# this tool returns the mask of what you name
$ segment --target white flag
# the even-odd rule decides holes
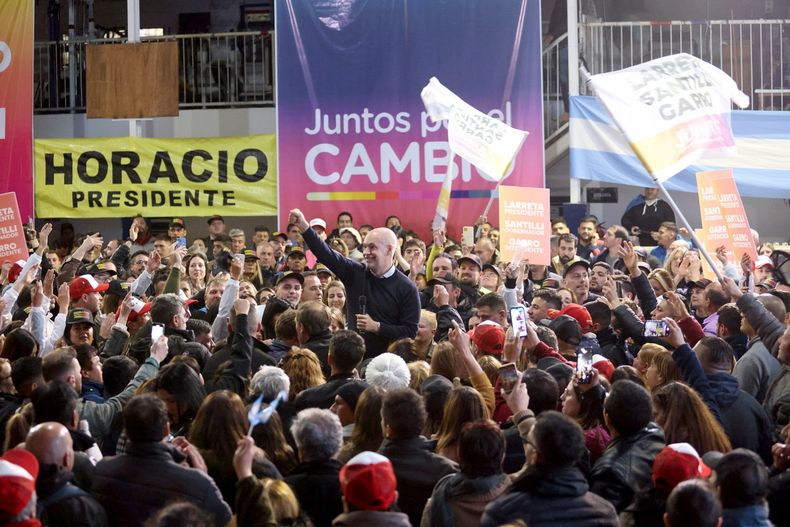
[[[743,108],[749,105],[749,97],[739,90],[735,82],[723,71],[689,54],[677,54],[651,61],[619,71],[592,76],[590,82],[596,93],[628,140],[632,149],[648,171],[659,181],[665,181],[702,157],[728,157],[736,155],[735,143],[730,124],[731,102]]]
[[[432,77],[421,93],[427,112],[433,121],[448,120],[448,141],[451,151],[468,161],[491,178],[499,181],[504,177],[511,162],[521,147],[528,133],[514,128],[477,110],[468,104],[440,83],[436,78]]]

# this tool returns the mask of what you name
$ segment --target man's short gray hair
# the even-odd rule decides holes
[[[334,458],[341,448],[343,439],[342,427],[338,417],[328,409],[309,408],[298,413],[290,429],[301,455],[303,461],[320,461]]]
[[[253,375],[250,385],[250,390],[255,399],[262,393],[266,401],[272,401],[282,390],[289,394],[290,388],[290,380],[286,373],[279,367],[264,365]]]

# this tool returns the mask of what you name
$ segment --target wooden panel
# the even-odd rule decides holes
[[[129,44],[96,44],[87,46],[87,118],[146,118],[178,115],[178,47],[176,41]]]

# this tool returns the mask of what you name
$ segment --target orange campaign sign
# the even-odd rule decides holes
[[[548,265],[551,257],[550,242],[551,228],[549,214],[549,189],[539,188],[508,186],[499,186],[500,244],[501,260],[505,262],[513,262],[516,256],[533,264]]]
[[[695,233],[700,242],[705,248],[711,256],[715,257],[715,249],[722,244],[714,246],[708,242],[706,229],[695,229]],[[702,268],[702,277],[716,280],[716,276],[706,258],[700,256],[700,260]],[[714,263],[718,260],[714,259]]]
[[[747,217],[731,170],[697,172],[697,180],[702,226],[707,238],[706,248],[711,254],[715,252],[716,248],[724,245],[728,250],[733,252],[737,263],[744,254],[749,254],[753,262],[756,258],[756,249]]]
[[[5,193],[0,195],[0,264],[8,261],[27,260],[29,253],[27,246],[18,204],[15,193]]]

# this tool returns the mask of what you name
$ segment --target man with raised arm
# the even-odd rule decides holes
[[[363,245],[363,263],[358,263],[332,250],[310,227],[303,213],[298,208],[290,211],[289,222],[299,227],[306,244],[320,262],[327,266],[347,288],[347,311],[348,329],[359,331],[366,343],[366,358],[371,358],[385,352],[389,342],[405,337],[414,338],[419,324],[420,310],[419,294],[415,285],[394,266],[394,253],[397,249],[397,238],[390,229],[382,228],[372,229],[365,238]]]

